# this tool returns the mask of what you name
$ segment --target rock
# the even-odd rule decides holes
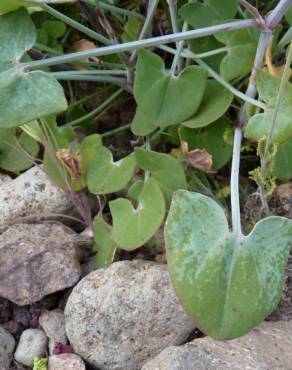
[[[292,360],[291,350],[292,342],[292,322],[286,322],[265,322],[243,337],[227,341],[216,341],[208,337],[196,339],[192,342],[182,346],[175,346],[167,348],[163,351],[155,358],[143,366],[141,370],[225,370],[229,369],[234,370],[245,370],[249,369],[260,370],[287,370],[292,369],[291,359]]]
[[[80,357],[75,354],[59,354],[61,355],[56,355],[49,357],[48,368],[48,370],[85,370],[85,365],[83,361]]]
[[[53,354],[53,351],[57,343],[63,344],[67,344],[67,341],[65,329],[65,320],[63,312],[57,309],[52,311],[46,311],[42,313],[39,319],[39,323],[43,329],[49,339],[49,351],[50,355]]]
[[[28,329],[23,332],[21,336],[16,350],[14,356],[15,360],[22,364],[26,366],[33,366],[33,361],[34,357],[43,357],[45,354],[47,346],[47,338],[45,334],[42,330],[38,329]]]
[[[10,176],[3,174],[0,173],[0,186],[3,184],[8,182],[12,180],[11,179]]]
[[[0,296],[6,298],[19,305],[24,305],[34,303],[49,294],[72,286],[78,281],[80,274],[80,267],[76,255],[77,248],[79,244],[79,237],[70,229],[60,224],[47,223],[49,224],[36,224],[32,225],[22,224],[15,225],[11,227],[0,236],[0,261],[5,261],[5,264],[0,264]]]
[[[0,183],[0,230],[5,229],[7,224],[13,219],[29,215],[44,213],[67,213],[72,207],[72,203],[62,190],[51,183],[49,179],[43,171],[37,167],[33,167],[19,176],[14,180]]]
[[[15,341],[12,335],[7,331],[1,327],[0,328],[0,370],[6,370],[10,368],[10,364],[12,359],[12,355],[15,345]]]
[[[65,310],[65,319],[67,336],[75,352],[92,365],[102,370],[140,369],[145,362],[169,345],[179,344],[185,341],[190,332],[194,329],[194,325],[184,312],[170,284],[168,271],[165,265],[160,265],[150,262],[136,260],[117,262],[106,268],[94,271],[85,277],[73,290],[67,302]]]

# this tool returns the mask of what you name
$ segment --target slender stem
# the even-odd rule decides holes
[[[226,81],[216,72],[203,61],[199,58],[195,58],[196,62],[201,66],[207,70],[210,75],[211,76],[218,82],[227,89],[242,100],[249,104],[251,104],[262,109],[266,109],[266,105],[263,103],[250,97],[249,95],[245,94],[233,87],[230,83]]]
[[[272,32],[262,32],[260,36],[257,48],[255,59],[250,77],[249,82],[245,95],[251,98],[254,98],[257,92],[256,85],[256,75],[257,71],[262,67],[266,49],[272,40]],[[242,129],[246,126],[248,119],[248,114],[247,114],[249,106],[249,102],[247,101],[242,107],[239,113],[239,124]]]
[[[172,27],[173,33],[178,33],[179,31],[178,23],[177,10],[177,0],[167,0],[167,4],[168,3],[171,20]]]
[[[91,50],[72,53],[66,55],[54,57],[46,59],[23,63],[23,65],[31,69],[35,69],[65,63],[72,63],[83,59],[102,56],[122,52],[165,44],[169,43],[212,35],[215,33],[231,31],[246,28],[256,28],[257,24],[255,20],[250,19],[246,20],[241,20],[227,23],[184,32],[157,37],[120,44],[97,48]]]
[[[258,20],[260,24],[262,24],[264,27],[265,21],[261,15],[260,14],[258,10],[258,9],[253,6],[246,0],[239,0],[239,1],[244,8],[253,16],[254,16],[254,18]]]
[[[77,75],[92,76],[126,76],[127,74],[126,70],[107,70],[97,69],[93,69],[91,70],[82,71],[74,70],[67,71],[53,72],[49,73],[53,75],[54,75],[55,78],[58,78],[58,76],[73,76]]]
[[[242,137],[242,133],[241,128],[237,127],[234,132],[233,154],[232,158],[231,177],[230,185],[231,187],[231,199],[232,221],[232,228],[234,233],[240,235],[241,233],[241,223],[240,210],[239,187],[239,178],[240,156],[241,143]]]
[[[70,73],[68,74],[65,72],[53,72],[49,74],[59,80],[68,81],[88,81],[93,82],[108,83],[112,83],[122,87],[127,91],[131,93],[132,93],[132,91],[131,87],[127,85],[126,80],[122,78],[107,76],[99,76],[87,75],[80,73],[79,75],[78,73],[74,74]]]
[[[120,95],[123,91],[123,89],[120,89],[117,91],[107,99],[100,105],[92,111],[82,117],[65,124],[63,127],[73,126],[78,124],[82,122],[95,116],[102,111]]]
[[[81,32],[93,39],[98,41],[106,45],[110,45],[111,43],[112,42],[102,35],[94,31],[74,20],[53,8],[44,3],[41,6],[43,9],[53,16]]]
[[[285,87],[289,77],[290,66],[292,61],[292,43],[291,41],[289,48],[288,54],[283,73],[281,80],[280,86],[278,92],[273,113],[272,119],[272,123],[271,128],[269,134],[267,138],[265,147],[264,154],[261,161],[261,173],[263,178],[265,179],[267,175],[268,159],[269,150],[272,142],[273,134],[275,129],[277,117],[279,112],[280,104],[282,100],[285,91]]]
[[[87,95],[82,98],[75,101],[68,106],[68,110],[69,110],[79,105],[83,104],[92,99],[98,96],[103,94],[108,91],[111,87],[107,86],[107,87],[94,92],[94,93]]]
[[[274,29],[279,23],[284,16],[288,9],[292,4],[292,0],[280,0],[279,2],[274,9],[266,18],[266,24],[269,29]]]
[[[131,128],[131,123],[127,124],[117,128],[110,131],[108,131],[100,135],[104,138],[107,137],[109,137],[116,134],[117,133],[119,133],[127,130]]]
[[[52,48],[45,45],[39,43],[35,43],[34,48],[38,49],[45,52],[49,53],[53,55],[62,55],[62,53]]]
[[[149,6],[147,13],[146,19],[139,35],[138,41],[141,40],[143,40],[147,34],[152,23],[153,18],[156,10],[159,3],[159,0],[152,0],[152,1]],[[130,59],[130,63],[134,63],[137,54],[137,50],[135,48],[132,53]]]
[[[99,5],[101,9],[110,11],[113,13],[121,14],[122,15],[127,16],[131,16],[139,18],[142,20],[146,19],[145,18],[142,14],[137,13],[137,12],[122,8],[100,1],[99,0]],[[87,3],[93,5],[95,5],[95,2],[90,0],[83,0]]]

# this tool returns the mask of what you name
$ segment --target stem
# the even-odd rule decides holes
[[[132,93],[132,91],[131,87],[126,84],[126,80],[122,78],[107,76],[100,76],[86,75],[82,73],[74,73],[72,74],[71,72],[67,74],[66,72],[52,72],[49,74],[59,80],[68,81],[88,81],[93,82],[108,83],[112,83],[122,87],[127,91],[131,93]]]
[[[284,16],[288,9],[292,4],[292,0],[280,0],[279,2],[271,13],[265,19],[267,27],[270,29],[274,29],[279,23]]]
[[[156,10],[159,3],[159,0],[152,0],[152,1],[148,9],[146,19],[139,35],[138,41],[144,39],[149,30],[150,26],[151,26],[154,15]],[[130,58],[130,63],[134,63],[137,54],[137,50],[134,50]]]
[[[242,135],[242,130],[238,127],[236,127],[234,133],[233,155],[232,158],[231,179],[230,183],[231,189],[231,199],[232,221],[232,229],[235,234],[240,235],[241,233],[241,223],[240,210],[239,187],[239,178],[240,156],[241,143]]]
[[[227,89],[242,100],[246,102],[245,104],[251,104],[258,107],[262,109],[263,109],[267,108],[265,104],[259,101],[254,99],[247,94],[245,94],[235,88],[229,83],[226,81],[216,72],[203,61],[201,59],[195,58],[196,62],[201,66],[207,70],[210,75],[211,76],[218,82]]]
[[[82,117],[65,124],[63,127],[73,126],[78,124],[82,122],[87,119],[89,119],[95,116],[102,111],[112,102],[123,92],[123,89],[120,89],[117,91],[112,95],[108,98],[100,105],[92,111]]]
[[[239,0],[239,1],[244,8],[264,27],[265,27],[265,21],[261,15],[260,14],[258,10],[258,9],[253,6],[246,0]]]
[[[145,18],[144,16],[134,11],[133,11],[126,9],[120,8],[116,6],[106,3],[99,1],[99,5],[101,9],[110,11],[113,13],[121,14],[122,15],[127,16],[131,16],[139,18],[142,20],[146,19]],[[85,0],[83,1],[91,5],[95,5],[95,1]]]
[[[117,133],[119,133],[127,130],[130,129],[131,125],[131,123],[127,124],[112,130],[102,134],[101,135],[102,138],[109,137],[116,134]]]
[[[231,22],[224,24],[206,27],[199,29],[162,36],[115,45],[106,46],[86,51],[77,52],[51,58],[24,63],[23,65],[31,69],[35,69],[65,63],[70,63],[89,58],[96,57],[122,52],[165,44],[169,43],[212,35],[215,33],[231,31],[239,29],[257,27],[257,24],[255,20],[250,19],[248,20],[242,20]]]
[[[65,23],[76,29],[81,32],[93,39],[98,41],[106,45],[110,45],[111,43],[112,42],[102,35],[94,31],[74,20],[46,4],[42,4],[41,6],[44,10],[58,19],[59,19]]]
[[[263,179],[265,179],[267,175],[268,159],[269,150],[272,142],[272,139],[273,135],[280,106],[285,90],[285,87],[287,82],[289,78],[289,73],[290,67],[292,60],[292,43],[291,41],[289,48],[287,59],[285,64],[284,71],[282,76],[281,81],[276,100],[272,118],[272,124],[271,129],[268,136],[265,147],[264,154],[261,161],[261,172]]]
[[[88,95],[83,97],[83,98],[77,100],[72,103],[68,106],[68,110],[69,110],[79,105],[81,105],[94,98],[98,96],[103,94],[108,91],[110,87],[108,85],[107,87],[94,92],[94,93]]]

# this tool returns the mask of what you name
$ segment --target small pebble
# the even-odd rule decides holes
[[[67,340],[65,330],[65,320],[63,312],[60,310],[55,310],[51,311],[47,311],[43,312],[39,318],[39,322],[44,331],[49,339],[49,353],[52,354],[57,344],[61,344],[63,345],[67,344]]]
[[[14,353],[15,360],[24,365],[29,366],[33,366],[33,359],[36,357],[44,357],[47,347],[47,338],[45,334],[42,330],[38,329],[28,329],[22,332],[19,342],[15,354]]]

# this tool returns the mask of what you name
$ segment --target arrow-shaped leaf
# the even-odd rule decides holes
[[[292,220],[281,217],[269,217],[260,221],[248,236],[236,235],[228,230],[228,225],[224,212],[218,204],[211,199],[201,194],[180,190],[175,194],[166,224],[165,233],[167,248],[167,257],[171,278],[177,293],[185,309],[204,333],[218,339],[228,339],[243,335],[258,324],[275,309],[281,296],[285,269],[291,246],[292,238]]]
[[[132,204],[126,199],[119,198],[109,203],[110,208],[113,220],[113,238],[119,247],[126,250],[133,250],[143,245],[153,236],[160,226],[165,216],[165,205],[164,198],[159,186],[154,179],[149,178],[145,183],[139,196],[139,200],[137,208],[134,208]]]

